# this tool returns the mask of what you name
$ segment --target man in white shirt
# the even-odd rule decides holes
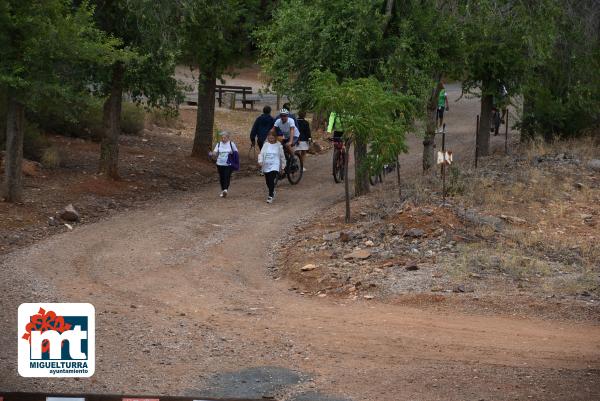
[[[279,118],[275,122],[273,127],[271,131],[275,134],[284,137],[282,143],[288,150],[291,155],[292,151],[293,153],[292,148],[298,140],[300,133],[296,126],[294,119],[289,117],[289,111],[286,109],[281,109],[279,114]],[[276,131],[279,130],[280,134]],[[294,140],[290,140],[291,137]]]

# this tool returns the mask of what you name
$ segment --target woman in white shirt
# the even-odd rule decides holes
[[[277,141],[275,133],[271,131],[267,136],[267,140],[264,144],[258,156],[258,163],[264,175],[268,189],[267,203],[272,203],[274,196],[275,188],[278,175],[284,169],[286,162],[284,151],[281,143]]]
[[[221,190],[220,197],[226,197],[228,192],[233,168],[231,164],[229,155],[238,152],[237,146],[230,139],[230,135],[226,130],[220,133],[221,140],[216,144],[211,157],[215,158],[220,180]]]

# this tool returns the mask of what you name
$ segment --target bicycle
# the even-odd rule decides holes
[[[335,183],[340,183],[344,181],[345,173],[346,153],[343,141],[341,138],[332,137],[327,139],[333,143],[334,147],[333,157],[332,172]]]
[[[284,152],[286,160],[286,166],[283,173],[279,175],[279,179],[286,177],[291,185],[295,185],[299,183],[302,177],[303,173],[303,164],[302,162],[296,153],[290,153],[286,146],[284,146]]]

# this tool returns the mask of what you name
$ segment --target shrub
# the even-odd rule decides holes
[[[42,135],[37,125],[26,120],[25,127],[24,137],[23,152],[23,156],[27,159],[37,161],[41,160],[45,149],[49,147],[49,142],[46,137]]]
[[[176,110],[172,110],[152,109],[148,114],[148,120],[150,123],[160,127],[177,128],[181,125],[178,120],[178,113]]]
[[[73,104],[61,103],[45,105],[30,116],[30,118],[36,121],[42,129],[61,135],[96,140],[100,140],[103,134],[103,100],[97,98],[89,97],[81,99],[81,103]],[[121,119],[122,133],[134,135],[142,131],[144,127],[144,112],[142,108],[130,102],[123,102]]]
[[[43,150],[41,161],[44,168],[54,169],[59,167],[62,162],[62,158],[59,150],[55,146],[51,146]]]
[[[121,125],[121,130],[123,134],[130,135],[137,135],[144,129],[145,115],[143,108],[133,103],[127,102],[123,102],[122,106]]]

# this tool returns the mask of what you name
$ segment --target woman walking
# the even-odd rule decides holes
[[[296,125],[298,130],[300,134],[298,139],[298,143],[295,150],[299,157],[301,161],[303,166],[305,165],[305,156],[309,148],[309,144],[312,139],[310,125],[305,119],[306,115],[306,111],[301,111],[297,114],[299,118],[296,121]],[[306,167],[302,169],[306,172]]]
[[[228,132],[224,131],[219,134],[221,139],[216,145],[212,153],[213,160],[215,158],[220,181],[221,190],[220,197],[226,197],[228,193],[232,173],[234,169],[239,169],[239,155],[237,147],[230,139],[230,135]]]
[[[258,163],[264,175],[268,189],[267,203],[272,203],[275,193],[275,189],[277,178],[280,173],[284,169],[286,162],[283,146],[278,142],[274,132],[270,131],[267,137],[267,140],[264,144],[258,156]]]

